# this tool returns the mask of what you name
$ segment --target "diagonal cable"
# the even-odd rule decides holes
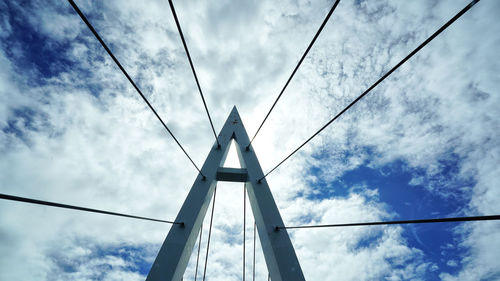
[[[96,209],[92,209],[90,208],[71,205],[64,204],[53,202],[34,199],[23,197],[14,196],[0,193],[0,199],[28,203],[48,206],[69,209],[97,213],[109,215],[119,216],[129,218],[145,220],[165,223],[176,224],[184,224],[181,222],[175,222],[145,217],[126,214]]]
[[[488,216],[482,216],[460,217],[447,218],[427,219],[408,220],[388,221],[356,223],[335,224],[317,225],[291,226],[280,227],[276,227],[277,230],[282,229],[292,229],[315,228],[340,227],[351,226],[358,226],[381,225],[409,224],[428,223],[456,222],[475,221],[500,220],[500,215],[490,215]]]
[[[213,133],[217,143],[218,147],[220,147],[220,145],[210,114],[201,88],[190,54],[183,34],[174,6],[172,0],[169,0],[169,4],[180,36],[187,56],[190,64],[191,69],[193,73],[197,86],[199,92],[210,123]]]
[[[454,22],[464,14],[473,6],[480,0],[473,0],[464,8],[422,43],[408,55],[391,69],[372,85],[353,101],[333,118],[329,121],[315,133],[297,148],[267,173],[261,178],[258,180],[260,181],[266,177],[299,150],[315,137],[333,122],[343,114],[366,95],[379,84],[413,56],[442,32]]]
[[[163,126],[174,140],[184,153],[193,165],[202,176],[205,177],[202,173],[198,167],[187,153],[180,143],[153,107],[145,96],[132,79],[121,64],[117,59],[91,24],[75,3],[73,0],[68,0],[68,1],[96,38],[112,59],[129,81],[151,110],[162,124]]]
[[[304,53],[290,76],[276,99],[260,125],[252,139],[248,145],[247,148],[248,149],[255,138],[259,132],[265,122],[279,100],[292,79],[303,61],[319,36],[323,29],[326,24],[336,8],[340,1],[341,0],[336,0],[336,1],[332,7],[312,40]]]

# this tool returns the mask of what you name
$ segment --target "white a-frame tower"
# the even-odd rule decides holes
[[[263,173],[257,158],[251,146],[247,149],[250,141],[236,108],[234,106],[218,137],[220,147],[215,143],[210,152],[186,199],[179,212],[175,221],[184,224],[174,224],[170,230],[157,256],[147,277],[146,281],[180,281],[186,268],[208,207],[214,192],[216,181],[246,182],[247,192],[256,223],[268,270],[273,281],[294,281],[305,280],[300,266],[286,229],[277,230],[277,226],[284,227],[283,222],[266,180],[262,179]],[[229,150],[230,143],[233,138],[237,144],[236,148],[242,169],[222,168]]]

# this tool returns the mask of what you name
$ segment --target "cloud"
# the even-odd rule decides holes
[[[0,22],[0,153],[0,192],[4,193],[166,219],[174,219],[197,173],[68,4],[52,1],[48,3],[1,3]],[[497,18],[499,3],[483,0],[303,149],[267,178],[286,224],[312,224],[391,219],[400,216],[380,194],[383,185],[373,186],[360,179],[356,184],[346,186],[347,194],[339,197],[336,181],[359,167],[369,167],[391,176],[395,171],[382,169],[399,161],[411,176],[407,183],[433,197],[467,203],[453,210],[441,209],[442,214],[497,214],[499,193],[499,101],[498,92],[500,66],[497,51],[500,40]],[[253,144],[264,170],[268,171],[464,6],[467,1],[357,2],[342,1]],[[176,8],[217,131],[235,103],[250,135],[255,131],[330,8],[330,1],[233,2],[202,3],[178,1]],[[143,280],[170,226],[9,202],[0,202],[0,280]],[[466,223],[453,228],[453,245],[465,251],[445,261],[454,270],[439,263],[425,248],[413,243],[405,227],[374,227],[289,231],[307,280],[398,280],[417,279],[473,280],[498,277],[497,254],[491,243],[500,240],[497,222]],[[201,165],[214,140],[167,2],[77,2],[87,16],[197,164]],[[242,214],[242,186],[220,183],[209,260],[208,276],[218,280],[239,280],[241,272]],[[257,247],[257,278],[264,279],[267,274],[261,250]],[[247,251],[253,241],[251,218],[248,214]],[[192,255],[185,280],[192,278],[196,256]],[[251,272],[251,255],[247,252],[247,273]],[[206,247],[207,217],[201,247]]]

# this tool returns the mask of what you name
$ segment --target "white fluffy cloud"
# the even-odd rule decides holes
[[[0,3],[0,127],[0,192],[27,197],[173,220],[197,173],[67,3],[53,1],[49,3]],[[461,196],[469,203],[456,212],[462,214],[498,214],[500,133],[499,58],[500,26],[496,20],[500,7],[497,1],[482,1],[267,179],[286,224],[327,223],[390,219],[399,216],[380,200],[376,185],[354,188],[347,197],[311,199],[306,195],[318,192],[317,180],[333,181],[360,164],[377,168],[397,160],[426,172],[412,179],[434,196],[448,197]],[[253,145],[265,172],[270,169],[458,11],[468,1],[355,1],[342,1]],[[176,9],[217,131],[235,104],[250,135],[255,131],[330,8],[332,1],[219,1],[215,3],[175,1]],[[0,280],[143,280],[145,275],[136,266],[152,262],[170,226],[9,202],[0,203]],[[78,4],[198,165],[202,164],[214,140],[167,2],[114,1],[98,2],[78,1]],[[425,251],[408,245],[401,227],[305,230],[289,231],[307,280],[392,280],[425,279],[426,272],[438,271],[442,280],[498,279],[496,241],[500,241],[498,222],[478,222],[456,227],[457,247],[467,248],[467,254],[450,260],[461,268],[454,274],[439,269],[426,255]],[[242,203],[242,185],[220,184],[208,273],[213,280],[237,280],[241,279]],[[438,177],[445,168],[441,162],[454,157],[460,160],[453,179]],[[40,35],[40,48],[27,48],[30,43],[23,35],[27,27]],[[258,248],[257,277],[265,280],[267,272]],[[248,214],[247,249],[251,249],[252,218]],[[193,255],[184,280],[192,280],[195,259]],[[473,179],[467,187],[447,184],[462,179]],[[247,272],[251,271],[251,255],[247,255]],[[308,173],[312,167],[320,169],[317,174]],[[51,62],[41,68],[43,58]]]

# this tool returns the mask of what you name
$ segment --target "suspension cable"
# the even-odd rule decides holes
[[[253,235],[253,269],[252,276],[253,276],[252,280],[255,281],[255,266],[256,256],[255,258],[256,252],[256,223],[254,220]]]
[[[496,220],[500,220],[500,215],[490,215],[488,216],[482,216],[460,217],[447,218],[427,219],[408,220],[388,221],[356,223],[335,224],[317,225],[291,226],[280,227],[276,227],[276,230],[283,229],[315,228],[337,227],[354,226],[382,225],[407,224],[430,223],[453,222],[476,221]]]
[[[329,121],[315,133],[302,144],[286,157],[267,173],[261,178],[258,180],[260,181],[266,177],[288,159],[304,146],[321,132],[354,105],[385,79],[393,73],[397,69],[407,61],[448,27],[465,13],[480,0],[473,0],[464,8],[422,43],[408,55],[391,69],[353,101],[333,118]]]
[[[195,276],[194,281],[198,280],[197,279],[197,274],[199,261],[201,245],[202,236],[203,226],[203,222],[201,225],[199,237],[198,249],[197,253],[197,257],[195,271]]]
[[[243,276],[242,280],[245,281],[245,255],[246,229],[246,182],[243,187],[244,187],[243,190],[244,195],[243,198],[244,203],[243,206],[243,273],[242,277]]]
[[[68,0],[68,1],[96,38],[122,72],[138,93],[154,114],[162,124],[163,126],[174,140],[184,153],[199,173],[205,178],[205,177],[201,171],[191,158],[177,139],[156,111],[142,92],[135,83],[127,72],[108,47],[92,25],[81,11],[73,0]]]
[[[192,61],[186,42],[175,10],[172,0],[169,0],[169,4],[180,36],[187,56],[189,61],[190,66],[196,82],[198,90],[200,95],[206,112],[213,132],[215,138],[218,146],[220,149],[220,144],[209,112],[199,81]]]
[[[53,202],[34,199],[23,197],[14,196],[0,193],[0,199],[2,199],[21,202],[54,207],[69,209],[90,212],[118,216],[129,218],[145,220],[165,223],[176,224],[184,224],[181,222],[175,222],[164,220],[145,217],[126,214],[96,209],[92,209],[90,208],[71,205],[64,204]]]
[[[263,120],[249,144],[248,144],[247,148],[248,150],[253,141],[256,137],[263,125],[272,111],[285,90],[297,71],[303,61],[314,44],[316,40],[322,31],[324,27],[333,13],[340,1],[341,0],[336,0],[336,1],[332,7],[312,40],[304,53],[296,66],[293,71],[291,75],[288,79],[281,91]]]
[[[208,259],[209,250],[211,235],[213,220],[214,211],[216,195],[217,185],[216,185],[214,190],[214,194],[212,207],[211,214],[209,229],[207,245],[205,261],[203,277],[203,279],[201,280],[205,281],[206,276],[206,272]]]

